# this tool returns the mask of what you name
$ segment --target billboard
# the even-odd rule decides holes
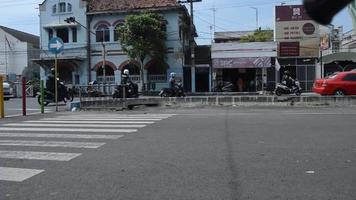
[[[275,33],[275,40],[279,43],[278,54],[281,57],[318,57],[319,53],[319,46],[320,42],[319,31],[319,25],[315,22],[307,15],[305,8],[301,5],[290,5],[288,6],[276,6]]]

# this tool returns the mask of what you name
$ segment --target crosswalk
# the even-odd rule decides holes
[[[21,182],[46,171],[46,166],[41,169],[18,168],[18,166],[1,166],[3,161],[8,159],[13,160],[26,160],[52,162],[69,162],[85,153],[85,149],[97,149],[101,147],[111,140],[116,140],[122,138],[126,134],[137,132],[139,129],[144,128],[160,121],[174,116],[174,114],[96,114],[80,113],[82,114],[64,115],[60,115],[53,117],[48,117],[37,120],[30,120],[19,123],[5,123],[0,125],[0,181],[15,182]],[[35,151],[36,148],[40,148],[40,151]],[[75,153],[69,151],[76,149]],[[62,151],[60,152],[52,152],[54,151]]]

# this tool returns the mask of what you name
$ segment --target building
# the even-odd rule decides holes
[[[36,64],[32,62],[32,59],[39,58],[39,37],[31,34],[26,33],[16,30],[2,26],[0,26],[0,48],[2,53],[0,53],[0,75],[6,79],[12,81],[20,80],[18,79],[23,75],[34,76],[33,72],[34,73],[39,73],[39,68]]]
[[[343,34],[343,28],[341,27],[333,28],[335,27],[330,27],[330,31],[322,37],[322,41],[324,41],[324,46],[322,54],[323,70],[323,76],[327,76],[336,72],[347,71],[351,70],[356,69],[356,35],[354,31],[349,31]]]
[[[281,67],[279,71],[279,75],[276,76],[277,82],[281,79],[283,72],[287,70],[291,72],[292,76],[300,81],[303,91],[310,91],[312,88],[314,80],[316,79],[318,74],[321,74],[321,68],[317,63],[319,60],[319,52],[320,38],[319,25],[310,18],[302,5],[285,5],[281,6],[276,6],[275,11],[275,40],[278,44],[278,60]]]
[[[35,62],[41,65],[41,79],[46,80],[47,75],[54,66],[55,55],[48,51],[48,42],[54,37],[58,37],[62,39],[64,43],[64,50],[58,57],[58,72],[60,79],[64,81],[66,84],[81,85],[87,85],[89,80],[90,73],[89,69],[88,54],[88,32],[86,28],[87,22],[86,12],[87,8],[87,2],[83,0],[75,0],[77,1],[69,0],[65,1],[51,0],[46,0],[41,4],[39,5],[40,19],[40,43],[41,53],[40,58],[35,60]],[[69,17],[74,17],[78,23],[70,24],[63,21]]]
[[[252,92],[261,91],[265,89],[269,82],[274,85],[275,81],[274,61],[277,56],[277,44],[272,41],[272,31],[266,29],[265,32],[270,32],[271,37],[270,41],[262,42],[245,42],[241,40],[244,37],[255,34],[255,31],[220,32],[215,33],[214,42],[212,45],[212,56],[213,78],[214,85],[223,82],[228,82],[233,83],[236,92]]]
[[[92,0],[66,1],[46,0],[40,6],[41,47],[45,52],[41,54],[41,58],[37,61],[44,69],[42,75],[43,79],[46,77],[48,70],[54,66],[54,56],[48,52],[48,43],[51,38],[55,36],[61,38],[65,45],[63,53],[58,55],[59,63],[59,77],[67,83],[78,85],[86,85],[90,81],[96,80],[100,83],[114,84],[121,81],[121,74],[124,69],[129,69],[132,76],[133,81],[140,82],[140,63],[130,60],[119,44],[118,35],[116,28],[124,23],[126,15],[137,13],[144,11],[151,11],[160,13],[165,19],[167,35],[167,39],[166,43],[168,50],[165,63],[161,64],[158,62],[149,58],[144,61],[144,72],[145,82],[157,90],[168,86],[168,77],[171,72],[176,72],[178,79],[183,80],[183,67],[185,64],[185,53],[189,48],[190,35],[184,27],[189,27],[189,15],[185,7],[177,3],[177,0],[138,0],[134,1],[120,0]],[[64,20],[70,17],[75,17],[76,23],[67,23]]]

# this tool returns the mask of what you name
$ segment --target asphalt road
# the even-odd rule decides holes
[[[17,178],[21,175],[25,176],[25,180],[16,182],[0,180],[0,200],[115,200],[119,199],[130,200],[155,200],[160,199],[183,200],[240,200],[251,199],[312,200],[331,199],[356,200],[356,134],[355,130],[356,108],[247,108],[227,107],[225,108],[197,108],[160,110],[153,108],[130,112],[129,114],[144,114],[144,116],[130,115],[131,121],[152,121],[147,126],[138,128],[132,133],[118,132],[121,128],[104,128],[103,124],[108,123],[114,125],[126,123],[118,118],[126,112],[94,113],[85,112],[52,114],[46,115],[47,120],[53,121],[53,125],[63,123],[62,130],[52,127],[32,126],[38,124],[47,125],[51,122],[40,120],[45,116],[32,116],[25,118],[12,118],[1,121],[0,132],[0,179],[5,176],[9,179]],[[29,157],[22,159],[5,158],[6,151],[58,152],[75,154],[72,159],[64,161],[35,160]],[[29,140],[43,140],[41,144],[46,145],[48,141],[91,142],[84,145],[106,144],[96,148],[61,147],[59,143],[56,147],[23,146],[5,146],[10,142],[5,140]],[[99,135],[123,135],[123,137],[110,140],[100,139],[79,139],[43,136],[43,138],[17,137],[19,133],[26,134],[58,134]],[[91,129],[88,124],[97,128],[92,132],[71,128],[79,132],[69,132],[66,127],[80,122],[84,124],[84,119],[88,122],[80,129]],[[32,176],[23,172],[4,174],[8,168],[35,169],[44,171],[29,171],[36,174]],[[29,124],[26,130],[20,131],[20,124]],[[151,115],[149,114],[176,114],[174,115]],[[15,134],[9,136],[3,133]],[[19,155],[9,155],[15,157]]]
[[[5,115],[7,117],[22,116],[22,99],[20,98],[13,98],[7,101],[4,101]],[[26,100],[26,110],[27,114],[31,115],[40,113],[40,106],[37,101],[37,98],[29,97]],[[45,112],[53,112],[57,109],[55,109],[55,104],[49,104],[49,105],[45,107]],[[65,110],[65,104],[60,102],[59,104],[60,110]]]

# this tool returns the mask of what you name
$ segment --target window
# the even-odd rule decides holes
[[[48,38],[50,41],[53,37],[53,31],[54,30],[50,29],[48,31]]]
[[[59,4],[59,12],[61,13],[66,12],[66,3],[62,2],[60,3]]]
[[[356,74],[350,74],[346,75],[343,79],[345,81],[352,81],[356,82]]]
[[[72,28],[72,42],[75,43],[77,42],[77,29],[76,28]]]
[[[119,41],[120,34],[118,30],[120,26],[121,26],[125,25],[122,23],[120,23],[116,25],[114,32],[114,41]]]
[[[62,29],[57,29],[57,36],[62,39],[64,43],[68,43],[69,42],[69,38],[68,29],[66,28],[60,28]]]
[[[105,25],[99,25],[97,29],[96,30],[96,42],[106,42],[110,41],[110,32],[109,28]]]
[[[52,12],[54,15],[57,11],[57,5],[53,5],[52,8]]]
[[[67,6],[69,6],[67,8],[67,12],[72,12],[72,6],[69,2]]]

